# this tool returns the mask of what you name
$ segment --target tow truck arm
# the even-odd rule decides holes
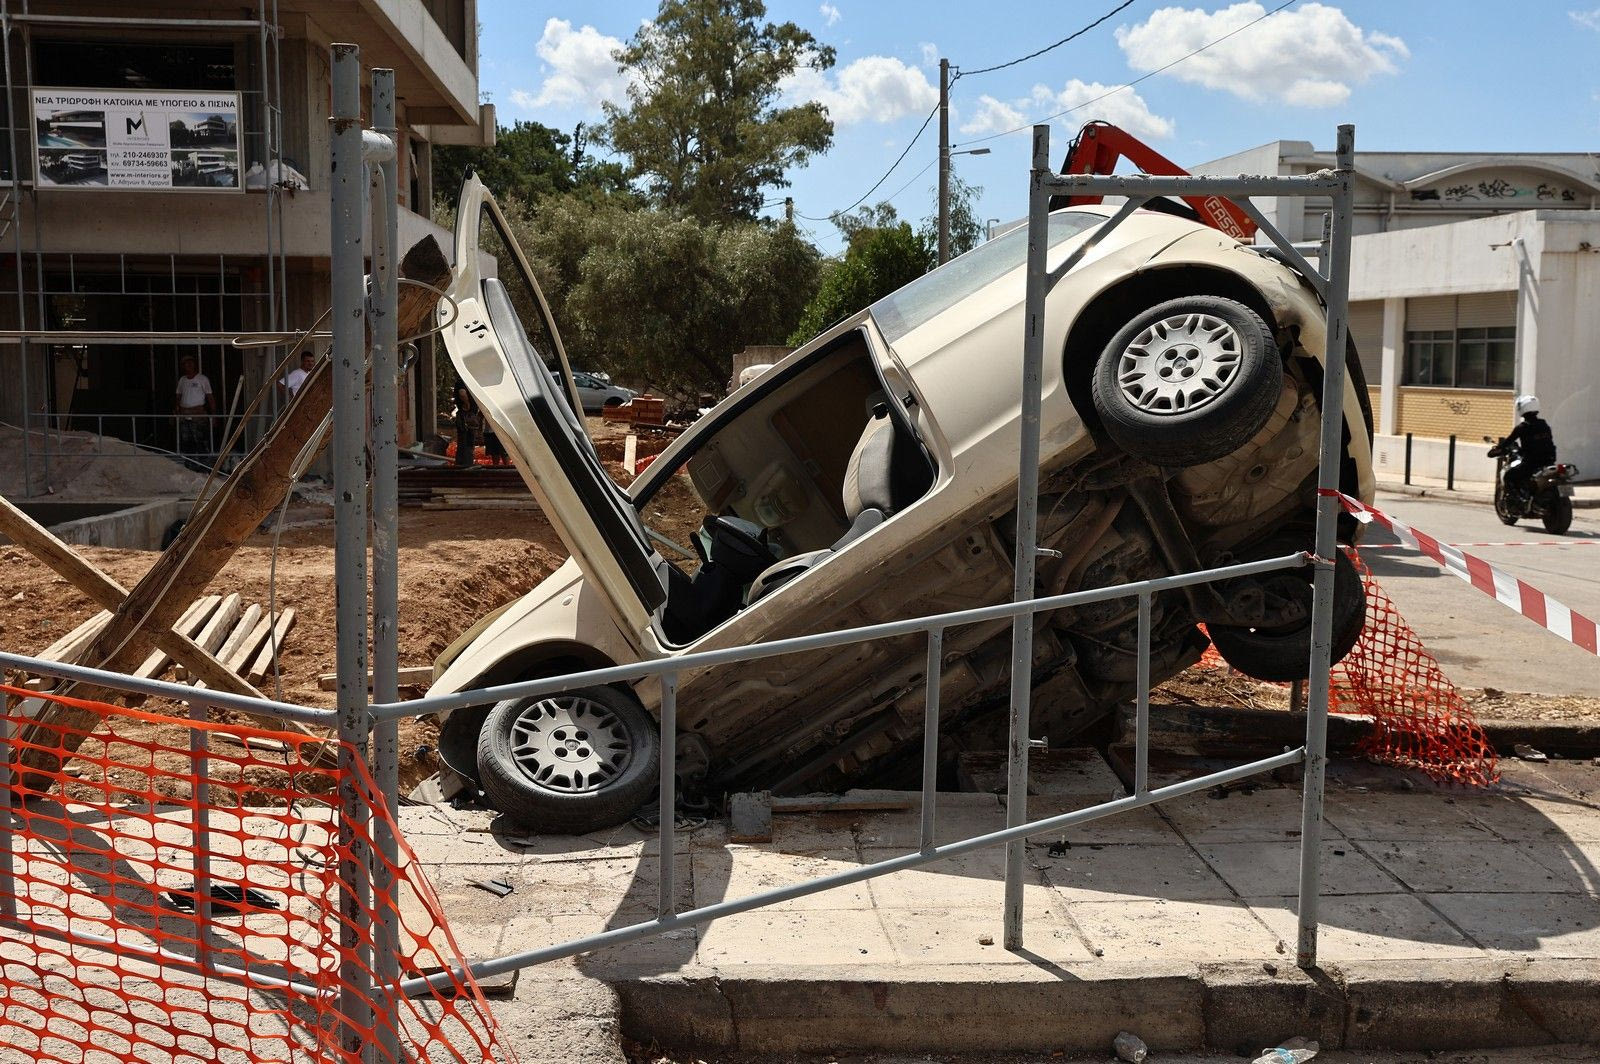
[[[1113,174],[1119,159],[1126,158],[1145,174],[1165,176],[1187,176],[1188,172],[1121,128],[1103,121],[1085,124],[1071,144],[1061,169],[1062,174]],[[1181,197],[1195,213],[1197,220],[1243,242],[1250,243],[1258,227],[1239,207],[1228,199],[1216,196]],[[1059,198],[1053,205],[1073,206],[1100,203],[1104,197],[1096,195],[1076,195]]]

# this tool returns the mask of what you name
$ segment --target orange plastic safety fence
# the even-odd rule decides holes
[[[381,1063],[512,1061],[480,990],[469,977],[453,976],[443,988],[408,998],[381,981],[372,957],[382,915],[397,915],[401,977],[463,968],[463,960],[428,882],[402,839],[395,863],[373,857],[394,886],[341,913],[340,860],[374,853],[378,831],[395,826],[358,758],[349,771],[315,761],[320,747],[304,735],[229,724],[196,722],[0,686],[12,760],[31,744],[55,745],[65,728],[21,742],[14,724],[37,715],[44,699],[91,709],[100,719],[66,767],[51,773],[49,793],[10,791],[9,837],[0,839],[0,1058],[82,1064],[212,1062],[360,1062],[366,1046]],[[357,796],[365,816],[342,818],[337,806],[340,784]],[[370,1020],[351,1026],[341,1002],[358,1001]]]
[[[1355,550],[1346,550],[1363,581],[1367,596],[1367,620],[1355,648],[1333,668],[1330,679],[1330,711],[1372,717],[1373,727],[1358,749],[1376,760],[1418,769],[1434,778],[1484,787],[1499,778],[1497,753],[1461,695]],[[1226,664],[1213,648],[1208,648],[1198,667],[1220,667]]]

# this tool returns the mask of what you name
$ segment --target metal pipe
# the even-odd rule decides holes
[[[1033,166],[1030,174],[1028,240],[1022,370],[1013,599],[1017,603],[1034,600],[1041,409],[1041,390],[1049,234],[1048,194],[1043,185],[1049,175],[1049,125],[1036,125],[1033,130]],[[1013,826],[1026,822],[1030,733],[1034,614],[1031,610],[1013,618],[1007,783],[1007,824]],[[1021,950],[1023,939],[1025,843],[1019,838],[1007,844],[1004,898],[1004,948]]]
[[[1405,434],[1405,456],[1404,483],[1409,486],[1412,481],[1413,435],[1412,431]]]
[[[207,964],[210,951],[210,929],[212,916],[211,879],[210,801],[207,779],[209,771],[209,730],[203,727],[190,728],[190,752],[192,768],[191,797],[194,865],[193,875],[196,951],[200,963]],[[208,720],[207,708],[197,702],[190,705],[190,719],[203,723]]]
[[[1150,690],[1151,599],[1149,592],[1142,592],[1138,600],[1136,733],[1135,793],[1142,796],[1148,789]]]
[[[1297,748],[1271,757],[1160,788],[1141,796],[1131,796],[940,846],[927,853],[917,852],[749,896],[698,908],[672,917],[642,922],[559,944],[475,962],[466,967],[403,981],[399,992],[410,995],[429,989],[446,987],[468,975],[480,979],[606,947],[788,901],[997,845],[1070,827],[1297,764],[1303,759],[1304,749]]]
[[[12,820],[13,799],[11,757],[0,757],[0,852],[0,892],[0,916],[12,919],[16,917],[18,899],[14,869],[16,854]],[[11,720],[9,712],[0,711],[0,750],[11,751]]]
[[[1340,487],[1346,370],[1347,305],[1350,274],[1351,226],[1354,180],[1354,127],[1349,124],[1338,127],[1337,152],[1338,181],[1333,196],[1328,271],[1327,324],[1323,384],[1314,570],[1314,594],[1308,674],[1309,684],[1304,767],[1298,917],[1299,929],[1297,964],[1302,968],[1315,968],[1319,919],[1320,860],[1331,661],[1338,506],[1334,494]]]
[[[664,919],[675,914],[675,832],[676,786],[677,674],[673,672],[662,677],[660,724],[660,766],[658,840],[658,916]]]
[[[1239,197],[1232,201],[1256,223],[1259,232],[1266,234],[1271,242],[1300,274],[1311,284],[1321,298],[1327,298],[1326,280],[1318,269],[1313,267],[1300,251],[1260,210],[1249,197]]]
[[[371,343],[372,553],[372,596],[373,698],[383,702],[398,701],[398,452],[397,217],[396,106],[394,70],[379,67],[371,73],[371,110],[374,129],[389,144],[387,153],[379,152],[369,185],[372,240],[370,286]],[[393,870],[399,867],[399,843],[394,826],[398,808],[399,766],[398,721],[386,721],[373,727],[373,776],[388,813],[380,822],[375,836],[380,858],[373,864],[373,887],[378,917],[375,932],[375,969],[379,985],[388,986],[399,978],[400,918],[397,899],[393,897]],[[399,1021],[393,997],[385,995],[376,1004],[387,1013],[376,1026],[380,1053],[390,1060],[399,1060]]]
[[[275,187],[273,165],[276,159],[272,150],[273,140],[273,127],[268,78],[268,39],[265,0],[257,0],[258,22],[262,25],[259,40],[259,64],[262,143],[261,162],[265,179],[264,207],[267,294],[270,317],[276,302],[276,280],[273,256],[274,215],[278,193]],[[274,320],[270,326],[277,327]]]
[[[1208,194],[1232,198],[1254,196],[1303,196],[1334,192],[1340,184],[1334,171],[1325,171],[1299,176],[1255,176],[1234,178],[1128,175],[1048,174],[1043,181],[1043,188],[1055,194],[1081,195],[1088,194],[1151,197],[1155,196]]]
[[[0,651],[0,667],[116,690],[197,703],[209,707],[234,710],[327,727],[335,726],[338,711],[300,706],[205,688],[194,688],[187,685],[111,672],[68,663],[51,661]]]
[[[920,850],[926,854],[935,846],[939,734],[940,730],[942,655],[943,629],[928,631],[925,672],[924,726],[922,776]]]
[[[1289,555],[1120,585],[934,615],[627,664],[401,702],[370,706],[376,720],[417,716],[508,699],[543,696],[586,685],[622,682],[678,671],[847,645],[870,639],[883,639],[961,625],[1010,618],[1025,613],[1035,613],[1134,596],[1144,590],[1156,592],[1305,566],[1309,557],[1302,552]]]
[[[361,1058],[374,1021],[369,984],[370,946],[361,931],[370,910],[368,812],[364,795],[357,789],[358,763],[365,759],[371,719],[368,712],[367,595],[367,469],[364,443],[367,420],[362,206],[365,188],[360,117],[360,52],[357,45],[332,44],[331,191],[331,289],[333,313],[333,465],[336,524],[335,578],[337,706],[339,713],[339,843],[338,908],[340,915],[340,1013],[347,1023],[340,1039],[347,1054]]]
[[[1448,437],[1447,458],[1447,490],[1454,491],[1454,484],[1456,459],[1457,436],[1453,434]]]
[[[118,27],[213,29],[261,29],[267,32],[277,33],[275,27],[262,24],[257,20],[184,18],[115,17],[55,15],[12,13],[0,17],[12,22],[51,25],[79,25],[93,27]]]

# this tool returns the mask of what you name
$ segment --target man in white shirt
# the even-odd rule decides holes
[[[210,438],[210,415],[214,414],[215,404],[212,386],[208,378],[199,372],[196,358],[192,355],[184,355],[180,361],[182,375],[178,378],[175,394],[180,454],[204,459],[201,468],[209,464]]]
[[[285,390],[287,400],[292,401],[296,395],[313,368],[315,361],[314,353],[306,351],[301,354],[300,366],[289,371],[279,382],[281,388]]]

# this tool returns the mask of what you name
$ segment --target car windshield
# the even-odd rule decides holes
[[[870,310],[885,338],[892,343],[948,308],[1008,273],[1025,266],[1027,249],[1027,228],[1025,224],[980,245],[873,304]],[[1064,210],[1051,214],[1049,221],[1049,241],[1052,248],[1106,220],[1102,215],[1088,212]]]

